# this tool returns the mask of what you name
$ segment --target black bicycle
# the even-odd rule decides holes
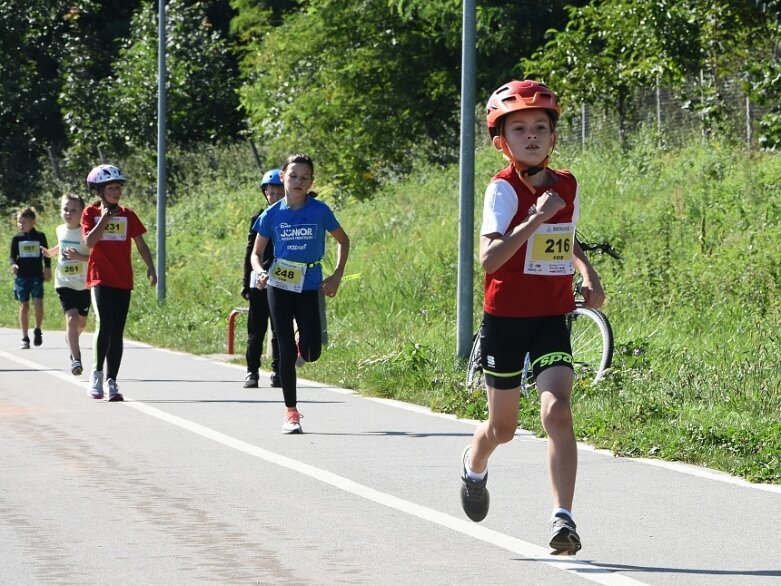
[[[566,315],[566,323],[570,336],[573,358],[573,368],[576,379],[588,379],[594,382],[599,381],[611,365],[614,347],[613,332],[607,316],[600,310],[584,307],[580,291],[580,280],[576,278],[574,285],[576,309]],[[485,390],[486,386],[483,373],[478,329],[473,338],[473,343],[467,366],[466,384],[468,390]],[[594,252],[601,254],[606,254],[615,259],[620,260],[622,256],[608,243],[589,243],[578,232],[575,237],[585,253]],[[525,393],[533,384],[533,380],[528,353],[524,361],[523,381],[522,386]]]

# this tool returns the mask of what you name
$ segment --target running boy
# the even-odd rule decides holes
[[[251,217],[244,262],[244,271],[242,296],[250,302],[247,323],[247,346],[246,353],[247,373],[243,384],[244,388],[258,388],[259,370],[262,350],[270,316],[267,288],[259,289],[256,284],[258,275],[252,269],[251,261],[256,235],[254,227],[263,210],[261,209]],[[280,169],[272,169],[264,174],[260,187],[269,206],[277,202],[285,194]],[[274,326],[272,321],[271,326],[271,336],[272,354],[270,382],[272,387],[281,387],[279,373],[279,348]],[[269,242],[264,251],[261,264],[263,270],[267,271],[274,256],[273,242]]]
[[[314,166],[311,158],[306,155],[299,154],[288,157],[282,169],[285,197],[265,210],[255,224],[254,230],[257,234],[251,258],[252,269],[258,274],[257,285],[260,289],[268,285],[268,298],[272,322],[278,338],[280,353],[280,374],[286,410],[283,422],[283,433],[301,433],[300,414],[297,409],[296,372],[296,359],[300,355],[304,361],[313,362],[319,358],[322,346],[319,301],[320,292],[334,297],[339,287],[348,257],[350,241],[329,207],[308,193],[314,178]],[[325,231],[330,232],[337,242],[337,265],[332,275],[323,280],[321,262],[325,252]],[[266,272],[262,265],[263,256],[269,240],[274,244],[274,260]],[[300,339],[296,342],[293,323],[295,319]]]
[[[36,347],[42,345],[42,333],[41,328],[44,315],[43,299],[44,295],[43,282],[51,280],[51,260],[41,253],[48,245],[45,234],[35,229],[36,213],[34,208],[28,207],[17,212],[17,224],[20,231],[11,239],[10,254],[10,269],[15,276],[14,283],[14,298],[20,302],[19,321],[22,337],[20,349],[30,349],[29,322],[30,296],[33,300],[35,325],[33,342]]]
[[[571,348],[564,315],[575,308],[572,281],[574,269],[583,275],[582,291],[587,307],[598,307],[605,301],[600,281],[574,238],[579,212],[578,186],[571,172],[548,169],[547,165],[556,140],[556,124],[561,113],[556,96],[548,87],[533,80],[507,82],[493,93],[487,104],[487,126],[494,146],[511,164],[492,179],[485,193],[479,252],[485,275],[484,316],[479,338],[487,387],[489,418],[476,429],[470,446],[463,450],[460,467],[462,472],[461,502],[466,515],[477,523],[488,514],[487,466],[489,458],[498,445],[512,441],[517,427],[521,380],[525,353],[529,352],[540,399],[540,417],[548,438],[547,464],[553,499],[550,546],[557,553],[575,554],[581,547],[572,513],[577,464],[577,452],[570,402],[573,383]]]
[[[84,200],[77,194],[65,194],[61,200],[61,215],[65,223],[60,225],[56,229],[58,244],[50,249],[41,248],[45,257],[50,258],[59,255],[55,276],[55,288],[65,315],[66,331],[66,340],[69,351],[71,372],[75,376],[82,375],[83,369],[79,339],[86,326],[90,305],[90,293],[86,286],[87,262],[89,258],[89,251],[81,231],[81,218],[85,205]]]
[[[87,287],[91,288],[91,295],[96,317],[93,370],[90,381],[89,394],[93,399],[104,399],[104,361],[107,369],[105,378],[108,389],[107,401],[124,401],[116,381],[123,354],[123,337],[133,286],[133,273],[131,259],[131,239],[147,267],[147,275],[153,287],[158,281],[151,253],[143,237],[147,230],[133,210],[119,205],[125,178],[120,169],[113,165],[104,164],[93,168],[87,176],[87,187],[98,199],[84,210],[82,217],[82,233],[90,253],[87,269]]]

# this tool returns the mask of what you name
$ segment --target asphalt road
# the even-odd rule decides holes
[[[781,584],[781,486],[753,485],[707,469],[620,458],[582,446],[574,515],[585,547],[575,558],[550,557],[546,544],[551,505],[544,461],[545,442],[519,430],[515,441],[498,449],[490,465],[491,512],[483,523],[473,524],[460,509],[459,458],[476,425],[398,402],[365,398],[348,391],[301,380],[299,395],[304,435],[281,435],[283,404],[280,389],[242,389],[243,368],[212,359],[171,352],[128,341],[119,380],[125,403],[94,401],[86,395],[92,340],[84,335],[85,375],[70,375],[62,332],[44,332],[44,346],[20,351],[18,330],[0,329],[0,584],[401,584],[714,585]]]

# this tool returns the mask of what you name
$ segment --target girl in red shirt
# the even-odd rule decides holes
[[[108,388],[107,401],[123,401],[116,381],[123,353],[123,336],[133,285],[133,273],[131,259],[131,240],[135,243],[137,249],[147,267],[147,275],[153,287],[158,281],[151,253],[142,235],[147,230],[133,210],[119,205],[125,178],[120,170],[114,165],[99,165],[91,170],[87,178],[87,187],[98,199],[84,210],[82,217],[82,232],[90,252],[87,270],[87,287],[91,288],[92,302],[95,309],[96,323],[93,370],[90,381],[89,394],[93,399],[104,399],[104,362],[107,369],[105,380]]]

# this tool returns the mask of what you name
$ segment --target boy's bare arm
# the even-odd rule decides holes
[[[599,277],[585,254],[579,244],[576,241],[573,251],[573,261],[575,268],[583,277],[583,281],[580,288],[580,292],[584,299],[584,306],[595,309],[602,306],[605,300],[605,294]]]

